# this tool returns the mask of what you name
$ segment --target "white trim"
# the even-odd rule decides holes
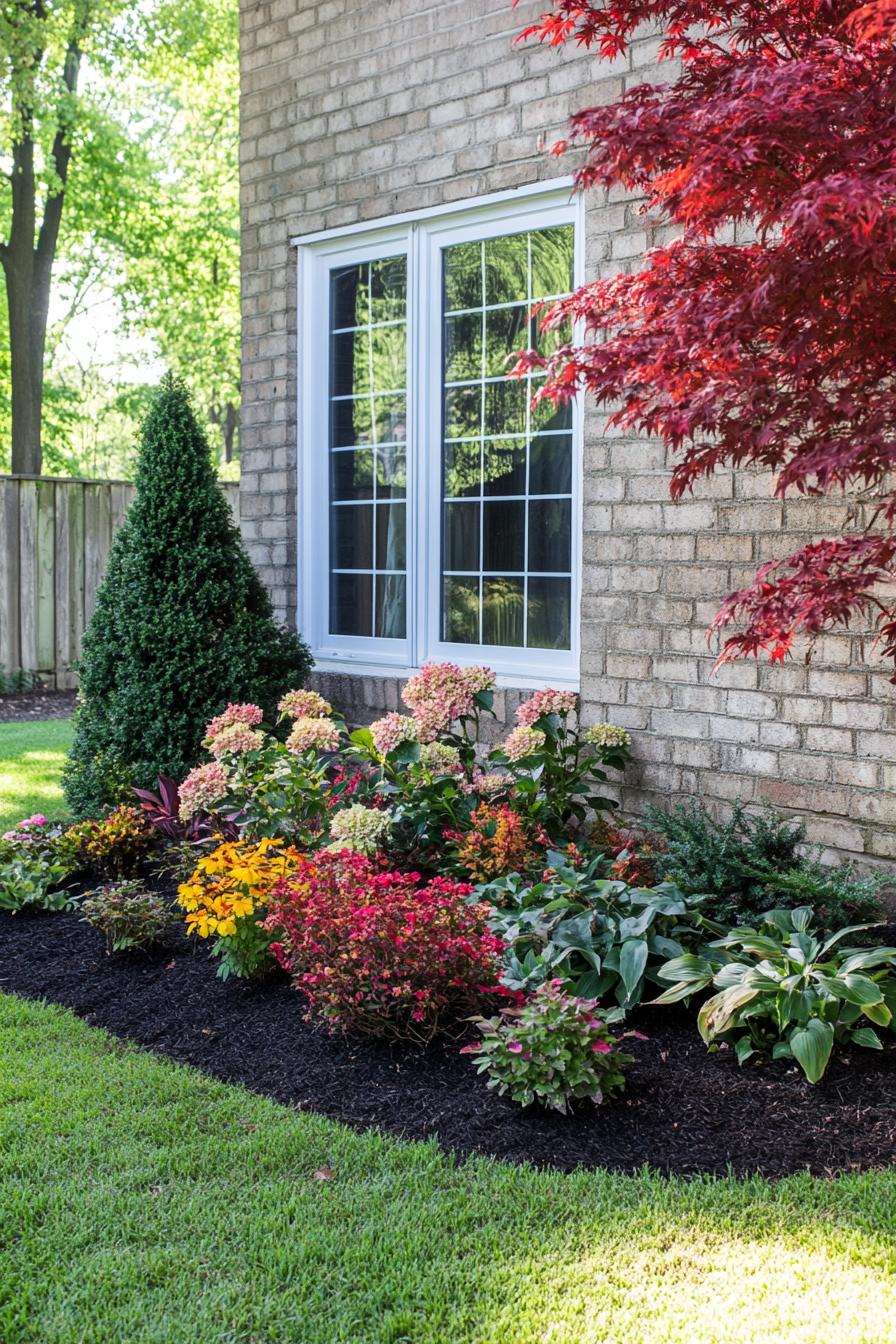
[[[441,612],[441,330],[442,324],[441,297],[443,247],[565,223],[575,228],[575,284],[582,283],[584,244],[584,208],[581,196],[570,198],[569,178],[297,238],[299,328],[297,356],[298,402],[298,622],[320,670],[372,675],[411,676],[423,661],[447,658],[462,664],[487,663],[499,675],[499,684],[511,686],[579,685],[582,548],[582,406],[574,404],[572,422],[571,650],[563,651],[446,643],[439,639]],[[330,269],[399,254],[407,256],[408,387],[407,418],[407,624],[405,640],[329,635],[329,339],[329,281]]]
[[[339,242],[350,237],[387,231],[402,225],[409,225],[453,215],[467,214],[481,208],[491,209],[531,197],[541,197],[566,191],[572,195],[576,181],[570,174],[562,177],[537,183],[532,183],[488,195],[480,195],[461,200],[394,214],[386,219],[365,220],[329,229],[293,236],[290,241],[292,246],[298,247]]]

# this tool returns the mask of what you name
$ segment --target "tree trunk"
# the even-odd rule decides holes
[[[34,138],[31,107],[21,108],[21,132],[12,148],[11,184],[12,208],[8,242],[0,246],[0,254],[5,278],[9,323],[12,438],[11,466],[13,474],[40,474],[42,465],[41,431],[45,349],[53,263],[55,258],[71,153],[71,143],[61,108],[51,151],[51,161],[56,177],[54,188],[47,196],[40,225],[37,231],[37,184],[34,165]],[[69,94],[76,93],[81,57],[78,35],[72,35],[65,57],[62,80]]]
[[[238,409],[229,401],[226,407],[223,430],[225,463],[230,463],[234,456],[234,447],[239,420]]]

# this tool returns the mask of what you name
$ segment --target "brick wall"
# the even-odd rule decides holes
[[[569,111],[616,97],[629,82],[670,77],[651,38],[636,44],[629,56],[608,67],[579,52],[512,46],[513,36],[541,7],[538,0],[513,11],[505,0],[389,0],[373,6],[337,0],[242,0],[243,447],[242,518],[246,541],[284,621],[295,613],[296,292],[292,236],[555,178],[559,165],[541,149],[563,133]],[[737,664],[712,679],[704,631],[721,597],[752,575],[756,565],[842,523],[846,509],[835,502],[775,501],[767,477],[721,472],[684,504],[668,502],[668,467],[659,446],[606,435],[602,415],[586,412],[581,686],[585,719],[611,719],[633,729],[637,756],[621,791],[624,806],[636,812],[648,797],[671,799],[696,794],[720,806],[735,796],[770,799],[806,815],[812,837],[834,849],[868,857],[896,857],[896,694],[855,635],[827,638],[810,664]],[[635,265],[653,239],[632,201],[593,194],[587,205],[587,273],[610,273]],[[326,689],[359,721],[398,704],[395,679],[325,677]],[[517,695],[502,698],[502,712],[511,718]]]

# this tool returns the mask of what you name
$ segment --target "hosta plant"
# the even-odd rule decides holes
[[[687,954],[673,959],[659,970],[659,978],[671,984],[655,1003],[672,1003],[712,986],[717,990],[699,1009],[698,1027],[705,1043],[731,1042],[740,1064],[757,1052],[795,1060],[812,1084],[822,1078],[835,1045],[849,1042],[873,1049],[883,1048],[876,1028],[891,1029],[896,1011],[896,947],[843,947],[843,940],[869,926],[845,927],[823,941],[813,926],[813,912],[810,907],[766,912],[759,928],[737,928],[709,944],[701,955]]]
[[[547,980],[558,978],[577,996],[591,1000],[611,995],[623,1011],[634,1007],[641,999],[646,981],[655,981],[659,966],[697,944],[706,927],[697,906],[668,883],[652,889],[636,888],[605,876],[612,860],[599,855],[582,868],[572,867],[566,856],[552,851],[548,855],[547,880],[533,884],[516,874],[477,888],[477,898],[493,906],[488,926],[505,941],[502,981],[508,988],[526,993]]]
[[[624,1070],[632,1061],[632,1057],[618,1049],[618,1039],[608,1029],[606,1016],[595,1001],[571,996],[559,978],[542,984],[523,1005],[508,1007],[496,1017],[475,1019],[482,1038],[461,1051],[478,1057],[478,1073],[488,1075],[488,1086],[523,1106],[537,1103],[566,1114],[574,1101],[585,1100],[598,1104],[625,1086]]]
[[[218,974],[223,980],[232,975],[248,977],[272,968],[274,961],[270,951],[271,935],[262,924],[270,894],[278,883],[296,868],[301,858],[297,851],[275,839],[265,837],[256,843],[247,841],[225,842],[199,859],[192,876],[178,887],[178,903],[186,913],[187,932],[204,939],[213,938],[212,953],[220,959]]]
[[[131,880],[106,885],[90,893],[80,906],[84,920],[104,935],[108,954],[150,946],[159,939],[164,931],[173,922],[173,912],[167,901],[157,893],[146,889],[140,881]]]
[[[67,863],[39,849],[15,854],[8,853],[0,857],[0,909],[15,913],[26,909],[65,910],[70,903],[70,896],[64,886],[71,873],[71,868]]]

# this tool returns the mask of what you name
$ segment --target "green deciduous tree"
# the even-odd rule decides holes
[[[0,0],[0,261],[3,265],[8,318],[5,343],[9,393],[0,397],[0,418],[10,426],[12,471],[37,473],[42,467],[42,417],[46,408],[51,426],[65,437],[73,388],[58,388],[59,417],[45,399],[46,369],[57,333],[48,330],[51,289],[61,262],[76,313],[80,297],[98,277],[119,300],[131,325],[152,336],[156,347],[171,367],[184,369],[208,419],[235,426],[237,316],[235,302],[238,251],[236,186],[236,0],[148,0],[130,7],[122,0]]]

